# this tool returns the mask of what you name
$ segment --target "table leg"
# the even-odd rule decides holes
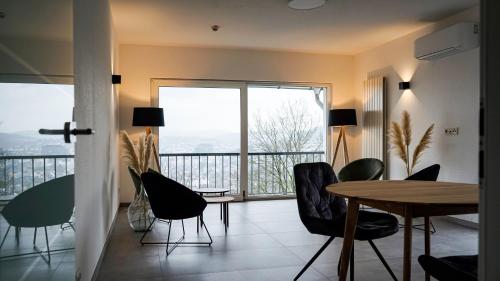
[[[412,226],[413,216],[411,208],[408,205],[405,209],[405,216],[404,239],[404,253],[403,276],[403,281],[411,281],[411,272],[412,250]]]
[[[431,237],[430,226],[430,219],[427,215],[424,219],[425,240],[425,255],[428,255],[432,254],[430,252],[431,240],[430,242]],[[425,279],[426,281],[430,281],[430,277],[429,273],[426,272],[425,275]]]
[[[350,260],[351,250],[353,246],[354,238],[357,222],[359,210],[359,206],[358,202],[354,199],[350,198],[348,202],[348,206],[345,225],[343,245],[341,255],[341,263],[340,270],[339,281],[346,281],[348,268]]]

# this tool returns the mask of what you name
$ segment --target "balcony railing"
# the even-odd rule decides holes
[[[0,156],[0,196],[11,195],[17,194],[36,185],[55,178],[74,173],[74,155],[40,155],[38,156]]]
[[[171,153],[167,154],[160,154],[161,173],[187,186],[194,188],[229,188],[232,194],[240,194],[241,187],[240,178],[240,153]],[[293,170],[293,166],[298,163],[324,161],[325,159],[325,153],[321,151],[316,151],[312,152],[287,152],[255,153],[253,152],[248,154],[248,196],[281,195],[294,195]]]
[[[161,173],[192,188],[229,188],[232,194],[240,194],[241,189],[240,168],[240,153],[170,153],[168,154],[160,154]],[[325,161],[325,153],[320,151],[312,152],[294,152],[248,153],[248,196],[285,195],[295,195],[293,179],[293,166],[299,163]],[[37,156],[0,156],[0,196],[17,194],[36,185],[55,178],[74,173],[74,155],[41,155]]]

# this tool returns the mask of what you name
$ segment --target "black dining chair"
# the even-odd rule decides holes
[[[191,242],[183,241],[185,237],[184,220],[185,219],[201,216],[208,203],[199,195],[183,185],[156,172],[146,172],[141,175],[141,179],[149,199],[152,211],[155,217],[149,226],[147,230],[140,239],[141,245],[150,244],[158,244],[167,246],[166,251],[167,257],[178,245],[190,245],[211,246],[213,241],[203,219],[201,223],[204,227],[209,237],[209,242]],[[165,220],[169,222],[169,228],[166,242],[149,242],[143,241],[152,228],[156,220]],[[177,242],[170,242],[171,229],[173,220],[181,220],[182,226],[182,236]]]
[[[456,256],[452,256],[440,258],[436,258],[432,256],[422,255],[418,259],[418,261],[424,270],[430,275],[440,281],[477,281],[478,255]]]
[[[437,181],[438,176],[440,171],[440,165],[438,164],[434,164],[421,170],[413,174],[405,179],[406,180],[427,181]]]
[[[337,182],[336,176],[331,166],[327,163],[319,162],[321,163],[304,163],[295,165],[294,170],[295,182],[299,216],[304,225],[310,233],[328,236],[329,238],[326,242],[297,275],[293,280],[298,280],[300,277],[308,268],[321,254],[333,240],[336,237],[343,237],[346,217],[346,203],[343,198],[337,197],[327,191],[326,186]],[[364,211],[360,210],[358,218],[358,222],[355,234],[355,240],[364,241],[368,242],[391,276],[393,280],[398,280],[374,243],[373,240],[386,237],[397,233],[399,229],[397,218],[390,214],[375,212]],[[350,279],[354,279],[354,252],[352,250],[350,264]]]
[[[421,170],[413,174],[405,179],[406,180],[423,181],[437,181],[438,176],[440,171],[440,165],[438,164],[434,164]],[[413,228],[419,230],[424,231],[423,226],[424,228],[424,224],[416,224],[418,225],[413,225]],[[430,221],[431,231],[432,234],[435,234],[437,230],[432,222],[432,220],[428,220]],[[399,226],[404,227],[404,224]]]
[[[356,181],[377,180],[381,177],[384,171],[384,163],[378,159],[372,158],[363,158],[351,162],[341,169],[338,174],[338,180],[341,182],[352,181]]]

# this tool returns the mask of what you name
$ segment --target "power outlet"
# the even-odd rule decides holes
[[[459,128],[457,127],[455,128],[446,128],[445,130],[445,134],[451,136],[455,136],[459,135]]]

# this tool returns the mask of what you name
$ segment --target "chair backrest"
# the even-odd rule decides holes
[[[353,181],[376,180],[380,178],[383,173],[384,169],[384,163],[378,159],[372,158],[363,158],[354,161],[348,164],[340,170],[338,174],[338,178],[340,182]]]
[[[156,172],[146,172],[141,175],[142,182],[148,196],[152,211],[156,218],[163,219],[185,219],[198,216],[203,212],[207,205],[206,201],[199,195],[183,185]]]
[[[128,170],[134,184],[134,186],[136,190],[136,195],[140,194],[142,182],[140,176],[134,168],[130,166],[128,166]]]
[[[346,213],[346,204],[344,199],[337,197],[326,191],[326,186],[337,182],[335,174],[332,168],[328,163],[319,162],[317,163],[305,163],[294,165],[294,174],[298,207],[299,215],[306,228],[311,229],[310,225],[314,219],[329,220],[336,220]]]
[[[440,166],[439,164],[435,164],[423,169],[416,173],[415,173],[404,180],[428,181],[437,181],[438,176],[440,171]]]
[[[45,182],[35,186],[23,192],[17,196],[4,207],[2,214],[10,226],[21,227],[39,227],[57,225],[65,223],[69,221],[73,213],[74,205],[74,175],[68,175]]]

